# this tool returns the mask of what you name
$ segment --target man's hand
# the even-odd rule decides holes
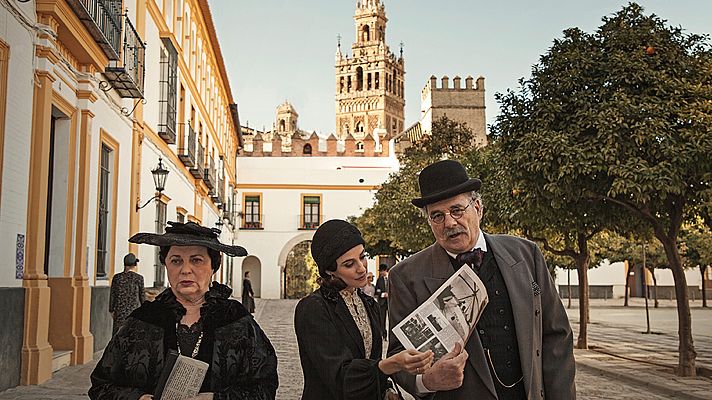
[[[467,362],[468,354],[461,344],[457,343],[452,351],[444,356],[429,368],[426,371],[423,375],[422,382],[425,387],[431,391],[440,391],[458,389],[463,383],[465,363]]]

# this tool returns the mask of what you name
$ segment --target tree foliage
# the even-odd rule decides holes
[[[525,204],[543,213],[551,206],[562,220],[556,230],[569,225],[580,233],[601,228],[620,230],[628,219],[633,224],[645,223],[662,246],[675,279],[679,321],[680,355],[678,372],[683,375],[695,375],[695,352],[691,334],[689,305],[678,240],[682,223],[708,202],[712,172],[712,70],[712,51],[707,37],[684,32],[681,27],[671,27],[657,15],[645,15],[639,4],[631,3],[611,16],[604,17],[602,25],[593,33],[586,33],[577,28],[567,29],[533,69],[531,79],[521,81],[521,89],[498,96],[503,108],[494,131],[501,139],[501,155],[511,158],[500,179],[509,180],[514,199],[502,213],[527,222],[545,222],[550,215],[520,217],[517,212]],[[617,213],[625,217],[611,221],[610,216]],[[525,172],[537,178],[533,180],[523,179]],[[579,218],[568,211],[581,211]]]
[[[456,159],[465,165],[470,175],[480,177],[486,172],[484,156],[481,151],[473,147],[473,135],[470,129],[464,124],[443,117],[434,121],[431,134],[426,136],[422,141],[406,149],[399,159],[401,166],[399,171],[390,175],[388,179],[379,189],[375,195],[375,203],[360,216],[351,220],[362,231],[366,243],[366,249],[370,254],[393,255],[399,258],[413,254],[434,243],[432,233],[421,211],[411,204],[412,199],[420,197],[418,186],[418,174],[425,166],[442,159]]]

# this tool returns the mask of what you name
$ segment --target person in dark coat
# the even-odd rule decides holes
[[[382,360],[382,339],[378,306],[375,300],[358,289],[366,285],[367,272],[363,238],[357,228],[345,221],[339,220],[330,220],[321,225],[315,233],[311,246],[312,255],[318,267],[322,285],[313,293],[299,301],[295,313],[295,327],[304,379],[302,400],[335,399],[382,400],[390,386],[388,376],[397,372],[422,373],[430,366],[434,354],[430,351],[422,353],[415,350],[405,350]]]
[[[244,272],[244,277],[242,291],[242,303],[245,308],[251,313],[255,313],[254,290],[253,292],[251,281],[249,277],[249,271]]]
[[[114,275],[111,282],[110,294],[109,311],[113,320],[113,328],[112,335],[116,333],[123,324],[133,310],[139,307],[145,300],[144,279],[137,271],[139,259],[132,253],[128,253],[124,258],[124,271]]]
[[[376,282],[375,289],[375,296],[378,302],[380,308],[381,330],[386,338],[388,331],[387,323],[388,307],[388,266],[385,264],[379,264],[379,276]]]
[[[573,336],[566,312],[558,295],[542,254],[536,244],[527,240],[507,235],[492,235],[484,233],[480,227],[484,207],[479,191],[482,181],[468,176],[463,165],[453,160],[442,160],[428,166],[419,173],[420,197],[410,201],[424,212],[435,239],[434,244],[398,263],[390,272],[389,318],[392,324],[396,325],[427,300],[465,263],[478,275],[485,287],[489,301],[464,346],[456,345],[450,353],[437,361],[422,375],[397,374],[394,379],[408,392],[419,398],[458,400],[523,400],[527,399],[576,400]],[[398,353],[403,347],[392,334],[388,354]]]
[[[100,360],[91,375],[91,387],[88,394],[91,399],[151,399],[164,366],[165,357],[170,350],[208,363],[209,367],[197,399],[271,400],[275,398],[278,384],[276,355],[271,343],[249,313],[238,301],[229,299],[232,289],[211,279],[221,264],[221,252],[231,256],[244,256],[248,254],[243,247],[221,244],[218,239],[219,230],[202,227],[192,222],[184,223],[169,222],[164,234],[138,233],[128,241],[160,246],[159,259],[166,269],[170,287],[157,296],[153,302],[146,302],[132,313],[107,346]]]

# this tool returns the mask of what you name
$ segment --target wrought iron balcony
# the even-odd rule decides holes
[[[178,157],[186,167],[191,168],[196,166],[196,133],[189,122],[180,124],[180,131],[183,139],[181,145],[178,149]]]
[[[259,214],[248,214],[244,216],[242,223],[241,228],[242,229],[250,230],[249,229],[255,230],[259,230],[264,229],[263,220],[263,215]]]
[[[122,98],[126,98],[143,99],[145,71],[145,46],[129,19],[128,16],[124,15],[124,38],[122,56],[122,63],[115,61],[111,62],[104,72],[110,85],[115,89]]]
[[[122,5],[122,0],[67,0],[67,3],[72,9],[110,60],[119,60],[121,49],[121,35],[122,31],[121,27]]]
[[[225,203],[223,206],[223,219],[226,219],[233,227],[235,224],[235,214],[233,210],[231,210],[229,204]]]
[[[221,204],[226,205],[225,194],[225,182],[224,178],[218,178],[217,182],[217,202]]]
[[[215,189],[217,183],[216,178],[216,173],[214,161],[213,156],[209,157],[209,162],[204,171],[204,179],[206,186],[210,189]]]
[[[197,146],[197,153],[195,163],[195,165],[189,169],[192,176],[197,179],[203,179],[204,173],[204,160],[205,162],[204,153],[204,148],[198,139]]]
[[[297,230],[316,230],[320,225],[320,221],[323,221],[323,215],[316,215],[312,214],[310,215],[305,215],[300,218],[300,224]]]

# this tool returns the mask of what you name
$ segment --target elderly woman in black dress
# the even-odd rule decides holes
[[[166,270],[170,287],[157,296],[153,302],[146,302],[132,313],[126,322],[109,343],[91,376],[90,399],[151,399],[169,350],[176,350],[179,354],[204,361],[210,365],[197,399],[225,399],[266,400],[275,398],[277,386],[277,362],[275,352],[267,337],[251,316],[239,302],[229,298],[232,291],[229,287],[212,281],[212,277],[221,265],[221,252],[231,256],[247,256],[245,248],[221,244],[218,239],[218,230],[202,227],[192,222],[184,223],[170,222],[164,234],[138,233],[128,241],[160,246],[159,257]]]
[[[382,337],[378,305],[374,299],[359,290],[367,284],[367,272],[363,238],[357,228],[345,221],[339,220],[330,220],[321,225],[314,235],[311,247],[312,255],[317,264],[322,281],[320,288],[298,303],[295,314],[295,327],[304,377],[303,400],[338,399],[379,400],[383,399],[389,387],[388,376],[397,372],[421,373],[430,366],[433,356],[431,351],[423,353],[413,350],[406,350],[382,360]]]

